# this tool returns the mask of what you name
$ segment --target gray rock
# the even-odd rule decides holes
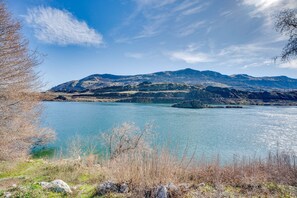
[[[97,193],[99,196],[102,195],[113,192],[116,193],[120,192],[120,187],[118,185],[111,181],[106,181],[108,182],[105,182],[101,184],[97,187]]]
[[[199,109],[206,108],[209,106],[205,104],[198,100],[191,100],[189,101],[185,101],[172,105],[172,107],[181,108],[188,108]]]
[[[120,187],[119,192],[122,193],[128,193],[129,189],[128,185],[125,183],[121,184]]]
[[[47,189],[49,189],[51,187],[51,183],[49,182],[42,182],[38,183],[40,184],[42,188]]]
[[[161,185],[162,186],[157,187],[155,195],[156,198],[167,198],[168,197],[167,192],[167,188],[165,186]]]
[[[169,183],[169,185],[168,183],[166,187],[168,191],[173,192],[177,192],[179,190],[177,186],[176,187],[173,183]]]
[[[55,180],[51,182],[40,182],[40,185],[45,189],[51,190],[51,191],[60,193],[69,194],[73,192],[71,190],[67,183],[64,182],[64,181],[57,179],[59,180]]]
[[[12,194],[9,192],[5,192],[4,194],[4,198],[8,198],[12,197]]]

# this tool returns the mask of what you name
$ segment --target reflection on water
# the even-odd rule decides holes
[[[296,108],[278,108],[277,110],[273,109],[264,111],[262,112],[258,112],[258,116],[262,117],[263,123],[259,123],[259,127],[263,129],[263,133],[259,133],[259,140],[269,147],[269,149],[273,150],[277,149],[282,151],[291,152],[297,152],[297,121]]]

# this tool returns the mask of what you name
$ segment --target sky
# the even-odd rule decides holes
[[[274,15],[282,9],[292,9],[297,8],[297,0],[157,0],[10,0],[6,0],[7,6],[10,11],[22,24],[22,32],[25,38],[29,40],[31,50],[37,50],[43,61],[37,68],[48,88],[67,81],[80,79],[89,75],[107,73],[123,75],[141,74],[162,71],[170,71],[188,68],[199,70],[211,70],[230,75],[235,74],[246,74],[254,76],[274,76],[285,75],[290,77],[297,78],[297,58],[285,63],[273,61],[274,57],[279,55],[288,38],[274,30]]]

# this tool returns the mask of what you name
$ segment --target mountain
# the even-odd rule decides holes
[[[212,71],[199,71],[188,68],[183,70],[158,72],[150,74],[132,75],[123,75],[101,74],[94,74],[79,80],[70,81],[56,86],[49,90],[52,92],[63,92],[67,93],[82,92],[92,91],[100,88],[116,86],[136,85],[143,82],[160,83],[178,83],[191,85],[195,85],[221,87],[225,87],[243,90],[293,90],[297,89],[297,79],[289,78],[285,76],[265,77],[255,77],[244,74],[232,75],[224,75],[220,73]]]

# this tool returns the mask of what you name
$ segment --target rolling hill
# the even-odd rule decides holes
[[[160,83],[178,83],[192,85],[210,86],[232,88],[242,90],[258,91],[261,90],[293,90],[297,89],[297,79],[290,78],[285,76],[263,77],[255,77],[244,74],[232,75],[226,75],[212,71],[200,71],[187,68],[182,70],[158,72],[149,74],[129,75],[121,76],[123,75],[101,74],[94,74],[79,80],[74,80],[55,86],[49,90],[53,92],[63,92],[67,93],[82,92],[86,92],[106,87],[117,86],[136,85],[143,82]]]

